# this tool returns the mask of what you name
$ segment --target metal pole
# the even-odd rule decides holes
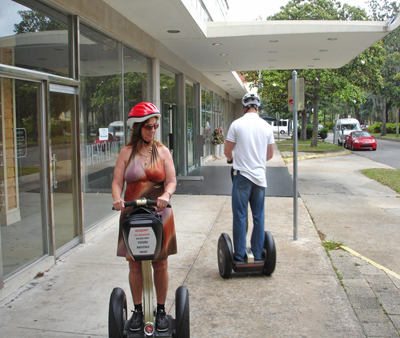
[[[293,125],[294,123],[293,132],[293,199],[293,240],[298,240],[298,190],[297,185],[298,181],[297,168],[297,162],[298,158],[297,153],[297,141],[298,137],[297,118],[297,73],[295,70],[292,72],[293,92]]]

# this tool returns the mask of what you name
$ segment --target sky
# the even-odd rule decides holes
[[[230,0],[228,1],[230,8],[229,12],[230,20],[228,21],[250,21],[259,17],[265,18],[268,16],[273,15],[279,12],[281,6],[285,6],[290,0]],[[342,5],[346,3],[352,6],[355,6],[367,9],[368,7],[365,0],[339,0]]]

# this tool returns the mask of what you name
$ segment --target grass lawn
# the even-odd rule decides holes
[[[389,187],[395,191],[400,194],[400,170],[398,169],[378,169],[374,168],[376,169],[365,169],[361,171],[363,174],[372,179],[373,179],[382,184]]]
[[[398,137],[397,138],[396,134],[388,134],[385,136],[380,136],[380,134],[379,133],[373,134],[375,133],[371,133],[376,137],[386,138],[393,139],[399,139],[400,141],[400,136]]]
[[[340,147],[334,144],[326,142],[318,142],[318,146],[316,147],[310,147],[311,143],[311,139],[306,141],[298,141],[298,145],[297,147],[298,151],[305,152],[310,152],[331,150],[342,149],[342,147]],[[284,140],[286,141],[282,141],[276,142],[277,146],[280,151],[293,151],[293,140]]]

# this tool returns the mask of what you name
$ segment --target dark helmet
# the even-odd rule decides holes
[[[133,129],[133,124],[143,122],[155,116],[158,120],[161,116],[159,109],[153,104],[148,102],[141,102],[133,107],[130,112],[128,116],[127,123],[130,129]]]
[[[251,93],[247,93],[249,94],[244,95],[242,99],[242,105],[245,107],[253,106],[258,107],[262,104],[261,103],[260,99],[257,94]]]

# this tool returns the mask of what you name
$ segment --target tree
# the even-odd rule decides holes
[[[312,69],[298,70],[298,78],[305,78],[307,101],[311,101],[313,108],[313,136],[311,147],[318,146],[318,120],[319,102],[321,97],[337,98],[357,108],[365,99],[365,89],[380,88],[382,84],[382,78],[380,72],[382,48],[382,43],[379,42],[355,58],[347,65],[339,69]],[[291,0],[285,7],[281,7],[281,12],[267,19],[274,20],[368,20],[367,13],[361,8],[344,5],[337,1],[319,0]],[[262,94],[270,97],[274,105],[281,107],[287,96],[287,81],[291,76],[290,71],[261,71],[261,77],[257,71],[247,72],[247,80],[257,82]],[[302,126],[306,125],[306,116],[302,113]],[[305,131],[301,136],[301,140],[305,140]]]
[[[18,11],[18,14],[21,16],[22,20],[19,24],[14,24],[14,31],[18,34],[33,32],[47,31],[56,30],[64,30],[68,29],[64,26],[40,13],[33,10],[28,10],[26,11]]]
[[[386,123],[388,119],[388,111],[394,107],[399,115],[400,99],[400,28],[398,28],[383,38],[384,54],[384,65],[382,66],[383,84],[383,90],[373,99],[375,109],[379,110],[382,124],[381,136],[386,136]],[[369,5],[371,9],[373,20],[384,21],[392,19],[400,9],[396,2],[390,2],[386,0],[370,0]]]

